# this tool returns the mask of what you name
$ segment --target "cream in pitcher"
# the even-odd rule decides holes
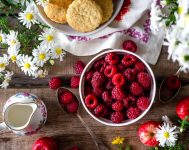
[[[17,94],[11,97],[6,103],[3,109],[3,116],[4,122],[0,124],[0,131],[1,131],[7,128],[11,130],[15,133],[21,135],[30,135],[35,133],[40,129],[41,129],[44,124],[45,124],[47,117],[47,112],[46,107],[43,102],[34,95],[33,94],[25,93],[17,93]]]

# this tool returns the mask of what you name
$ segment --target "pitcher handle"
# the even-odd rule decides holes
[[[0,132],[5,131],[3,130],[7,129],[7,127],[5,123],[4,122],[0,124]]]

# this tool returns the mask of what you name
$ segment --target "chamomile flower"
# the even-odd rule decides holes
[[[20,59],[20,61],[19,66],[20,66],[22,71],[24,71],[24,73],[29,75],[29,76],[33,75],[34,77],[34,74],[38,68],[36,65],[35,60],[34,62],[33,57],[26,55],[22,55]]]
[[[28,5],[26,10],[22,12],[19,13],[19,18],[17,19],[19,19],[22,24],[23,22],[23,26],[24,25],[28,28],[30,29],[32,25],[33,24],[34,24],[38,23],[37,19],[37,15],[35,9],[34,9],[32,4],[31,4],[29,5]]]
[[[166,146],[170,146],[171,147],[175,145],[177,140],[178,140],[178,132],[179,134],[178,128],[177,126],[173,126],[171,127],[168,123],[164,123],[163,125],[158,128],[157,127],[156,140],[159,141],[159,145],[162,147]]]
[[[1,58],[0,56],[0,72],[4,71],[7,65],[9,64],[8,57],[5,53]]]
[[[1,85],[0,83],[0,87],[6,89],[9,85],[10,80],[11,81],[13,74],[13,72],[7,71],[6,70],[5,74],[0,74],[1,77],[5,79],[3,81]]]
[[[39,36],[39,40],[40,40],[43,42],[40,44],[45,45],[49,48],[53,47],[56,42],[57,42],[58,38],[57,32],[53,29],[44,29],[44,33],[43,31],[42,35]]]
[[[34,57],[35,63],[36,61],[37,66],[43,67],[43,66],[47,61],[48,59],[49,61],[50,56],[50,52],[48,51],[50,51],[46,46],[42,45],[41,45],[36,48],[38,49],[34,49],[32,53],[32,54]]]
[[[6,34],[4,34],[0,29],[0,43],[6,43]]]
[[[65,52],[61,47],[62,46],[56,45],[52,47],[51,50],[51,56],[52,54],[51,58],[56,59],[58,59],[59,57],[60,61],[63,61],[63,59],[66,53]]]
[[[48,71],[46,69],[44,70],[41,69],[37,70],[35,74],[35,78],[43,78],[47,76],[48,75]]]
[[[47,0],[36,0],[37,5],[39,5],[43,7],[45,7],[47,3]]]
[[[21,55],[19,53],[19,51],[14,49],[10,50],[8,49],[9,58],[13,63],[17,62],[15,63],[19,64],[19,59],[20,61]]]
[[[18,40],[17,35],[18,37],[18,32],[12,31],[12,29],[6,37],[6,41],[7,43],[10,47],[8,48],[13,49],[19,49],[20,47],[20,42]]]

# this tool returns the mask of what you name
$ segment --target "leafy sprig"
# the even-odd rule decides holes
[[[187,118],[186,116],[184,120],[180,120],[178,121],[180,124],[180,131],[181,133],[185,131],[189,126],[189,120],[188,122],[189,116],[187,116]]]
[[[166,146],[164,147],[159,147],[149,148],[149,150],[186,150],[183,144],[176,144],[175,146],[171,147]]]

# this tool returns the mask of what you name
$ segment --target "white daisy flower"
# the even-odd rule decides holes
[[[19,66],[19,61],[21,57],[21,55],[20,55],[18,50],[13,49],[9,50],[8,48],[9,59],[14,63],[16,62]]]
[[[9,81],[5,80],[1,83],[3,84],[0,84],[0,87],[4,89],[8,89],[7,88],[9,85]]]
[[[12,71],[10,72],[11,71],[6,71],[5,76],[4,74],[4,78],[5,80],[9,80],[10,81],[14,73]]]
[[[39,40],[40,40],[43,42],[40,44],[45,45],[49,48],[53,47],[56,42],[57,42],[58,38],[57,32],[53,29],[44,29],[44,33],[43,31],[42,35],[39,36]]]
[[[59,57],[60,61],[63,61],[63,59],[66,53],[65,52],[61,47],[62,46],[56,45],[52,47],[51,50],[51,56],[52,54],[51,58],[56,59],[58,59]]]
[[[20,12],[19,14],[19,18],[17,19],[19,19],[22,24],[23,22],[23,26],[24,25],[28,28],[30,29],[32,25],[33,24],[34,24],[38,23],[37,19],[37,15],[34,6],[33,8],[33,4],[29,4],[31,5],[28,5],[26,10],[24,12]]]
[[[156,140],[159,141],[159,145],[162,147],[166,146],[170,146],[170,147],[174,146],[176,142],[178,139],[178,134],[179,132],[177,126],[173,126],[171,127],[168,123],[164,123],[163,125],[158,128],[157,129]]]
[[[0,57],[0,72],[4,71],[6,67],[9,63],[8,58],[8,56],[4,54],[3,57]]]
[[[45,7],[46,6],[48,1],[46,0],[36,0],[37,5],[39,5],[43,7]]]
[[[46,69],[44,70],[40,69],[38,70],[37,70],[35,74],[35,78],[44,78],[48,75],[48,71]]]
[[[22,71],[24,71],[24,73],[30,75],[28,76],[32,76],[33,75],[34,77],[34,74],[38,68],[36,65],[34,59],[33,61],[33,57],[27,55],[23,55],[22,57],[21,55],[20,62],[20,66]]]
[[[34,57],[34,59],[37,65],[41,67],[43,67],[43,66],[47,61],[48,59],[49,61],[50,55],[50,51],[46,46],[42,45],[41,45],[36,48],[38,49],[34,49],[32,53],[32,54]]]
[[[178,2],[179,4],[178,13],[181,15],[187,14],[188,13],[189,5],[189,1],[187,0],[179,0]]]
[[[1,72],[0,76],[4,78],[3,82],[0,84],[0,87],[6,89],[8,87],[14,73],[9,71],[6,71],[5,74],[2,74]]]
[[[17,35],[18,37],[18,32],[12,31],[12,29],[6,37],[6,41],[7,43],[10,47],[10,49],[19,49],[20,47],[21,46],[19,41],[18,40]]]
[[[6,43],[6,34],[4,34],[0,29],[0,43]]]

